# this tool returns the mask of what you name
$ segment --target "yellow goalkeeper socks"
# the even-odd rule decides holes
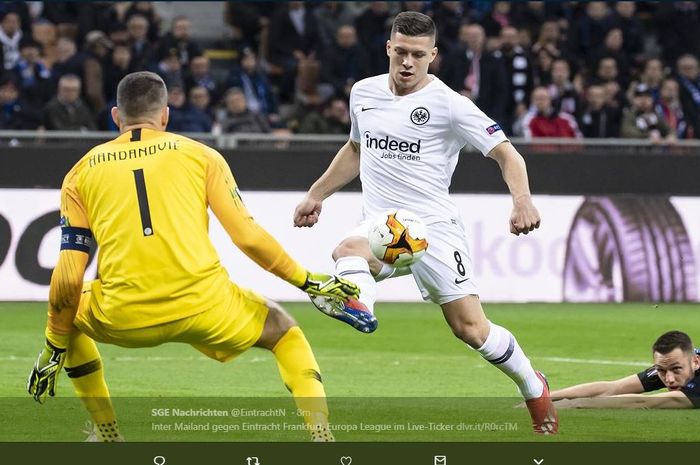
[[[333,436],[328,425],[328,410],[325,392],[322,382],[319,368],[309,344],[300,328],[296,326],[288,330],[280,339],[272,350],[278,364],[279,371],[283,381],[292,394],[314,441],[334,441]]]
[[[65,370],[72,382],[75,390],[90,414],[95,426],[94,432],[98,441],[119,441],[123,440],[118,428],[108,389],[104,377],[104,372],[100,356],[94,341],[82,333],[78,332],[71,336],[66,355]]]

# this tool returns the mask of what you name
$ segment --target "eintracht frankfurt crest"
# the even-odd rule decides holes
[[[422,125],[428,122],[430,115],[429,111],[423,107],[418,107],[412,111],[410,116],[413,123],[417,125]]]

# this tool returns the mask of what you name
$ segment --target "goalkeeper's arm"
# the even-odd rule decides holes
[[[89,256],[87,252],[75,250],[61,250],[57,264],[53,272],[50,285],[48,308],[48,318],[46,332],[47,339],[56,347],[65,348],[70,334],[74,329],[73,322],[79,305],[85,271]]]
[[[88,253],[75,250],[62,250],[59,255],[58,263],[52,274],[49,296],[49,303],[47,327],[45,331],[46,341],[30,373],[27,383],[27,389],[37,402],[43,403],[47,395],[54,396],[58,377],[64,363],[67,345],[70,334],[73,330],[73,323],[79,304],[84,273],[88,258]]]
[[[254,220],[243,203],[235,181],[228,165],[221,155],[210,149],[207,177],[207,199],[212,210],[237,247],[260,266],[311,295],[320,295],[345,300],[350,297],[359,295],[359,289],[350,282],[334,276],[310,273],[287,253],[278,241]]]

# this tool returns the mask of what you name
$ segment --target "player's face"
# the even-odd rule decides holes
[[[437,49],[434,45],[434,37],[428,36],[407,36],[397,32],[387,41],[386,48],[389,59],[389,74],[398,95],[406,94],[418,89],[426,83],[428,67],[437,55]]]
[[[697,355],[684,352],[679,348],[677,348],[667,354],[662,354],[655,351],[653,355],[654,359],[654,365],[657,370],[659,378],[669,390],[678,390],[683,387],[695,377],[695,371],[700,368],[700,359]]]

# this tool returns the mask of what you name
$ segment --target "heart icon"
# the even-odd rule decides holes
[[[352,461],[352,457],[348,456],[344,456],[340,458],[340,461],[341,465],[351,465]]]

